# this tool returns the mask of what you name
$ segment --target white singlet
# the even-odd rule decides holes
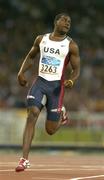
[[[71,42],[71,38],[67,37],[63,40],[62,41],[58,41],[50,40],[49,38],[50,34],[45,34],[47,35],[44,35],[41,42],[40,43],[40,53],[39,70],[39,76],[49,81],[61,80],[62,74],[63,76],[63,71],[67,55],[68,55],[69,51],[69,43]]]

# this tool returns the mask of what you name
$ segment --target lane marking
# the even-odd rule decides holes
[[[0,171],[1,172],[12,172],[16,170],[11,169],[3,169],[1,170]]]
[[[31,179],[35,179],[36,180],[36,178],[39,180],[43,180],[41,179],[48,180],[70,180],[68,179],[63,179],[57,178],[47,177],[49,178],[43,177],[34,177]]]
[[[80,177],[68,179],[71,180],[78,180],[91,179],[97,178],[104,177],[104,175],[95,175],[97,176],[92,176]]]
[[[82,167],[76,167],[72,166],[74,167],[64,166],[65,167],[61,166],[60,167],[55,165],[54,166],[50,166],[50,168],[49,166],[39,165],[32,165],[32,168],[26,169],[26,171],[70,171],[68,170],[73,171],[74,170],[75,171],[79,171],[77,170],[84,171],[94,171],[98,170],[103,171],[104,167],[104,166],[99,166],[95,167],[97,166],[92,166],[94,168],[91,168],[91,166],[88,167],[89,166],[85,167],[80,166]],[[15,167],[13,168],[14,167],[10,167],[14,169],[10,169],[9,170],[8,165],[7,166],[6,164],[2,166],[2,170],[1,168],[0,171],[0,172],[4,172],[8,171],[6,172],[11,171],[15,171]],[[7,169],[3,169],[3,168],[7,167]],[[47,168],[48,166],[49,168]]]
[[[42,169],[38,168],[40,169],[33,168],[35,169],[27,169],[24,171],[66,171],[73,170],[70,168],[66,168],[68,169],[64,168],[66,169],[62,168],[55,169],[55,168]],[[15,173],[15,169],[3,169],[1,170],[0,171],[1,172],[5,172],[14,171]]]
[[[38,168],[42,168],[40,167],[45,168],[49,167],[52,168],[50,167],[55,168],[65,168],[63,169],[70,168],[72,170],[103,170],[104,168],[104,166],[98,165],[82,165],[78,166],[74,165],[63,165],[65,164],[62,165],[58,164],[60,165],[56,164],[50,164],[52,165],[46,164],[31,164],[31,170],[32,168],[33,167]],[[14,162],[0,162],[0,167],[6,167],[15,166],[18,164]]]

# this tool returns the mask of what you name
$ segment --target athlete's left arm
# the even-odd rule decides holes
[[[69,79],[67,81],[66,79],[64,83],[66,87],[72,87],[74,83],[78,78],[80,74],[80,62],[79,49],[77,44],[73,41],[70,43],[69,49],[71,50],[69,50],[70,54],[69,53],[70,63],[72,68],[72,72]]]

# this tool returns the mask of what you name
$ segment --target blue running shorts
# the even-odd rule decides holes
[[[38,76],[36,80],[37,81],[34,81],[28,93],[27,98],[27,105],[28,107],[33,106],[35,106],[39,108],[40,110],[45,106],[47,110],[47,120],[58,121],[60,119],[60,115],[63,101],[64,91],[64,86],[62,82],[58,80],[56,81],[48,81],[44,79],[43,78]]]

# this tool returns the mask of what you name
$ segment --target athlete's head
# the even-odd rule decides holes
[[[66,13],[62,13],[57,15],[56,15],[54,20],[55,30],[62,34],[67,34],[70,28],[71,23],[71,19],[69,15]]]

